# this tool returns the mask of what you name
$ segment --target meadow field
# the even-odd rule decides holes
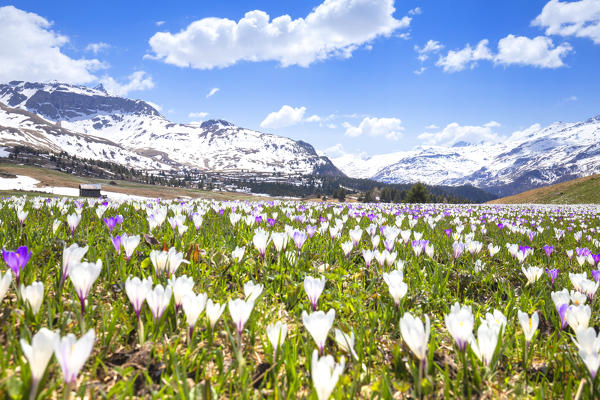
[[[0,243],[3,249],[0,272],[0,343],[0,398],[138,398],[250,399],[551,398],[599,398],[596,375],[600,362],[595,296],[600,280],[600,210],[599,206],[536,205],[353,204],[305,203],[293,201],[147,200],[116,200],[9,196],[0,200]]]

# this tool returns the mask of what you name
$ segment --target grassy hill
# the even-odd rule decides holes
[[[548,204],[600,204],[600,174],[597,174],[564,182],[554,185],[535,189],[514,195],[491,201],[488,203],[497,204],[510,204],[525,203]]]

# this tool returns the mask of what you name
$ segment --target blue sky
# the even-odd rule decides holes
[[[309,1],[179,1],[170,3],[133,1],[75,2],[20,1],[16,3],[0,3],[0,35],[13,39],[0,43],[0,79],[58,80],[95,86],[100,81],[112,92],[154,102],[168,118],[178,123],[220,117],[245,127],[307,141],[333,155],[343,152],[373,154],[405,150],[424,144],[451,145],[458,141],[499,141],[518,130],[559,121],[579,121],[600,113],[600,0],[558,1],[463,1],[315,0]],[[212,88],[219,90],[207,97]]]

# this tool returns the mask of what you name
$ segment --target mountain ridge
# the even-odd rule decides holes
[[[67,152],[76,152],[80,156],[92,159],[102,159],[102,154],[93,151],[82,143],[73,147],[57,138],[68,136],[66,132],[75,133],[78,141],[105,139],[121,149],[122,157],[106,161],[123,162],[128,166],[154,171],[166,171],[174,169],[191,168],[203,171],[235,171],[255,173],[280,173],[291,175],[329,174],[334,175],[342,174],[327,157],[319,156],[311,145],[304,142],[239,127],[225,120],[209,120],[198,124],[182,124],[169,121],[155,108],[147,102],[109,94],[101,87],[92,88],[55,82],[47,83],[12,81],[0,86],[0,102],[8,104],[1,109],[0,124],[0,138],[4,142],[10,139],[11,143],[27,144],[32,137],[25,135],[19,140],[14,129],[27,129],[27,119],[32,120],[30,115],[24,119],[14,118],[15,110],[22,110],[43,118],[48,124],[38,121],[28,128],[36,128],[39,139],[34,145],[41,145],[39,141],[51,142],[58,146],[64,145]],[[48,126],[53,124],[67,131],[54,131]],[[55,138],[45,137],[52,132]]]

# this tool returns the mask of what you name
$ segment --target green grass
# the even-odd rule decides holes
[[[598,211],[565,210],[559,222],[551,210],[531,211],[544,229],[531,242],[522,233],[496,227],[495,217],[515,222],[524,216],[521,208],[499,209],[469,206],[424,206],[416,211],[440,216],[434,227],[421,217],[412,229],[435,246],[435,256],[417,255],[399,239],[393,248],[405,263],[404,278],[409,291],[397,308],[381,275],[394,269],[374,263],[367,269],[361,251],[372,247],[369,235],[364,232],[360,243],[346,258],[339,245],[349,239],[348,231],[358,225],[364,230],[372,223],[366,215],[355,220],[354,209],[343,208],[342,215],[350,214],[338,240],[317,232],[297,253],[291,240],[287,250],[296,255],[294,262],[277,254],[271,243],[263,261],[252,244],[255,229],[241,222],[234,227],[228,219],[232,211],[220,203],[198,202],[190,206],[206,214],[198,232],[188,218],[188,231],[180,238],[167,223],[150,232],[145,212],[125,203],[107,211],[105,216],[122,215],[125,221],[112,234],[141,234],[142,241],[129,262],[115,252],[106,227],[96,214],[97,205],[83,206],[81,223],[72,235],[64,221],[75,210],[74,201],[38,202],[31,198],[23,204],[29,215],[22,227],[17,220],[14,202],[0,202],[0,245],[7,250],[26,244],[34,253],[21,275],[26,285],[39,280],[46,286],[41,312],[34,316],[17,294],[14,279],[0,311],[0,398],[27,396],[29,385],[28,367],[19,344],[43,327],[79,337],[90,327],[96,330],[95,346],[74,389],[78,395],[93,398],[203,398],[210,393],[219,398],[265,399],[317,398],[312,388],[311,359],[315,344],[302,323],[301,313],[311,308],[302,284],[304,277],[324,275],[327,283],[318,303],[319,310],[336,309],[333,327],[356,334],[357,361],[335,344],[332,329],[324,351],[338,360],[344,355],[347,364],[332,396],[337,399],[418,397],[421,393],[427,398],[574,398],[581,381],[584,398],[593,398],[587,372],[576,351],[570,330],[560,330],[558,317],[549,293],[571,286],[567,272],[591,271],[566,258],[565,250],[594,245],[584,237],[579,243],[570,231],[562,241],[555,240],[553,228],[598,228]],[[150,251],[171,247],[183,252],[190,263],[181,265],[176,274],[193,277],[195,293],[204,292],[218,303],[243,296],[243,284],[251,280],[264,284],[264,291],[253,310],[242,335],[241,349],[227,308],[212,332],[204,315],[198,321],[190,344],[183,312],[177,313],[172,301],[159,323],[155,323],[146,304],[142,312],[147,342],[139,346],[137,321],[123,287],[127,276],[152,277],[154,284],[167,284],[166,276],[157,277],[148,258]],[[496,308],[509,319],[490,368],[484,367],[470,350],[460,356],[443,320],[454,302],[471,305],[478,328],[480,317]],[[62,249],[73,243],[90,246],[85,260],[103,260],[103,270],[91,291],[83,321],[71,281],[60,283]],[[320,205],[308,205],[304,212],[289,202],[274,205],[256,204],[244,211],[244,203],[234,203],[238,213],[249,214],[254,206],[269,217],[277,212],[277,221],[272,228],[262,222],[267,231],[283,232],[286,225],[306,229],[294,216],[301,214],[314,219],[331,214],[334,221],[339,204],[322,209]],[[428,362],[421,381],[418,377],[419,364],[400,336],[399,319],[407,311],[422,320],[426,314],[431,320]],[[561,269],[553,286],[545,274],[534,285],[527,285],[519,263],[508,254],[505,243],[528,244],[536,250],[526,263]],[[465,231],[484,244],[484,250],[474,255],[466,253],[454,261],[452,246],[454,240],[443,233],[446,228],[455,232],[458,220]],[[524,364],[524,339],[516,311],[539,312],[541,322]],[[42,387],[41,398],[54,398],[63,394],[64,384],[56,358],[51,359]],[[265,326],[279,320],[289,325],[288,336],[276,358],[266,337]],[[397,207],[387,214],[373,207],[367,211],[381,215],[381,225],[395,225]],[[243,262],[235,262],[230,253],[238,246],[247,246]],[[492,259],[485,249],[489,242],[502,248]],[[540,248],[550,242],[556,248],[549,259]],[[594,301],[590,327],[599,324],[597,305]],[[52,223],[56,218],[64,222],[58,232],[52,234]],[[401,229],[410,230],[409,219],[402,220]],[[485,264],[480,272],[474,268],[477,259]],[[174,202],[168,216],[180,209]],[[483,225],[475,224],[486,215]],[[320,270],[324,262],[331,267]]]

